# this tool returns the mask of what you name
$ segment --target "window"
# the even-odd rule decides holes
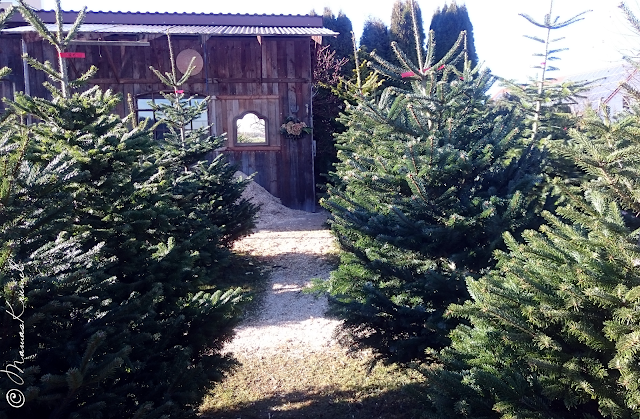
[[[161,111],[153,110],[150,104],[150,101],[156,105],[170,105],[170,101],[166,99],[159,93],[155,93],[146,98],[137,98],[137,120],[141,122],[149,117],[151,125],[162,119],[163,116]],[[205,111],[187,125],[187,130],[192,130],[208,126],[208,121],[207,112]],[[154,131],[154,139],[162,139],[168,130],[167,124],[160,124]],[[200,103],[205,99],[201,98],[195,97],[189,101],[189,104],[195,104]]]
[[[267,144],[266,118],[260,117],[257,113],[251,112],[247,112],[236,119],[235,126],[236,124],[236,145],[250,145]]]

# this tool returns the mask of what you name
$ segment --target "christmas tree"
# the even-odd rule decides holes
[[[196,417],[197,406],[209,387],[234,363],[219,351],[236,323],[243,292],[238,288],[225,289],[220,285],[230,281],[221,271],[230,258],[229,244],[249,229],[255,209],[244,201],[235,202],[245,184],[231,180],[232,169],[219,159],[208,165],[199,160],[191,167],[185,154],[163,159],[171,150],[160,150],[145,123],[132,127],[132,116],[123,119],[112,112],[119,98],[95,88],[82,91],[75,89],[91,76],[93,69],[78,80],[68,80],[62,56],[58,67],[29,60],[50,76],[51,101],[19,94],[9,105],[8,124],[0,147],[8,151],[0,169],[11,176],[3,178],[1,225],[3,300],[6,309],[0,354],[7,360],[19,360],[22,353],[27,357],[19,375],[25,383],[3,380],[1,390],[20,389],[25,403],[18,409],[5,406],[0,412],[5,417],[82,417],[123,418]],[[74,37],[84,15],[83,11],[69,34],[51,34],[33,12],[22,4],[19,11],[60,54]],[[24,306],[24,349],[12,309]],[[187,187],[193,193],[188,206],[178,190]],[[20,121],[29,114],[39,122],[25,127]],[[179,161],[182,179],[168,162]],[[56,15],[60,26],[62,19],[58,1]]]
[[[634,418],[640,409],[640,371],[638,354],[640,329],[637,313],[640,302],[640,248],[638,244],[640,203],[638,185],[640,142],[640,115],[637,109],[613,119],[605,108],[601,116],[590,110],[581,122],[579,129],[571,130],[571,141],[559,150],[586,174],[580,190],[568,187],[559,179],[556,183],[564,191],[565,203],[555,214],[544,213],[547,223],[537,231],[525,231],[523,244],[506,234],[509,251],[497,251],[498,267],[479,279],[468,278],[468,284],[472,299],[461,305],[451,306],[451,315],[468,319],[470,325],[460,326],[452,333],[453,345],[441,353],[445,368],[428,374],[431,378],[428,393],[440,417]]]
[[[166,127],[163,137],[159,141],[156,163],[166,170],[166,175],[170,177],[171,189],[174,202],[184,213],[191,215],[179,227],[185,229],[184,234],[191,236],[215,235],[217,239],[205,238],[200,249],[201,253],[207,253],[207,243],[211,243],[215,247],[219,247],[220,243],[228,245],[243,236],[248,234],[255,225],[254,220],[258,208],[246,199],[241,198],[242,192],[251,179],[234,178],[236,168],[229,164],[223,154],[213,155],[216,149],[221,147],[225,140],[224,136],[216,137],[211,135],[211,125],[189,129],[195,119],[207,110],[210,97],[197,100],[194,96],[187,97],[181,87],[190,77],[193,68],[190,64],[181,78],[177,76],[170,35],[167,34],[171,64],[171,71],[164,74],[151,67],[153,71],[163,83],[174,92],[161,93],[168,103],[149,104],[160,117],[155,126],[162,124]]]
[[[537,148],[530,146],[518,135],[522,117],[516,112],[500,113],[490,106],[486,92],[493,80],[488,72],[472,67],[466,58],[463,32],[451,51],[438,61],[434,61],[434,39],[431,31],[426,58],[417,50],[418,64],[414,63],[393,43],[403,69],[378,58],[377,71],[403,84],[404,88],[388,87],[379,95],[354,95],[355,105],[349,106],[341,120],[348,130],[338,136],[339,158],[335,176],[338,181],[322,204],[331,211],[332,228],[343,250],[340,266],[325,286],[335,299],[336,307],[356,345],[372,347],[384,356],[399,360],[423,358],[426,347],[440,348],[447,343],[447,333],[456,322],[441,317],[449,303],[464,301],[468,296],[463,282],[466,275],[477,276],[491,264],[491,251],[503,246],[502,232],[518,231],[534,220],[538,199],[529,193],[540,180],[539,171],[542,156]],[[464,62],[463,72],[456,69],[459,62]]]
[[[549,13],[545,15],[544,19],[541,23],[525,13],[519,14],[533,25],[544,30],[544,36],[524,35],[529,39],[542,44],[541,49],[532,54],[540,62],[531,67],[540,70],[538,78],[531,78],[528,84],[521,84],[512,80],[500,79],[508,90],[507,98],[520,106],[527,116],[527,126],[532,139],[537,140],[548,138],[556,140],[567,138],[567,130],[576,124],[576,117],[572,113],[569,105],[576,104],[575,100],[581,93],[588,89],[590,82],[558,81],[549,74],[560,69],[554,63],[560,60],[559,53],[569,49],[555,47],[556,43],[566,38],[562,37],[553,38],[552,33],[576,23],[584,19],[584,15],[590,11],[584,11],[566,20],[561,21],[559,16],[553,17],[553,1],[550,1]]]

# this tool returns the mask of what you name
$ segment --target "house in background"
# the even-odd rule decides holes
[[[167,90],[148,67],[152,66],[163,73],[171,70],[167,37],[169,31],[178,70],[183,73],[192,59],[196,68],[183,88],[185,94],[195,96],[195,101],[211,95],[208,112],[194,122],[194,127],[212,124],[213,135],[227,134],[226,145],[220,151],[245,174],[256,174],[254,180],[291,208],[315,212],[314,157],[315,148],[312,133],[297,139],[281,135],[280,126],[290,117],[312,126],[312,80],[315,49],[323,37],[338,35],[322,27],[322,16],[197,14],[193,13],[156,13],[88,12],[77,38],[69,48],[75,58],[67,59],[70,76],[76,78],[94,64],[100,70],[89,83],[122,94],[123,99],[116,111],[123,116],[132,111],[137,112],[138,118],[155,117],[147,102],[164,100],[159,93]],[[22,91],[29,95],[47,97],[49,92],[42,86],[46,75],[26,66],[21,57],[23,52],[40,61],[57,61],[56,50],[40,38],[17,14],[0,34],[0,67],[8,66],[12,71],[8,77],[0,81],[0,96],[12,98],[15,91]],[[54,31],[55,12],[39,10],[38,15]],[[69,29],[78,12],[64,12],[65,30]],[[134,97],[134,109],[128,109],[127,95]]]
[[[631,106],[633,99],[625,90],[622,86],[623,83],[633,86],[640,87],[640,74],[637,69],[627,64],[620,64],[588,72],[571,75],[558,79],[557,82],[570,81],[577,82],[585,80],[592,81],[592,85],[576,99],[576,104],[571,105],[571,108],[574,113],[582,113],[586,108],[590,108],[598,110],[602,105],[607,105],[610,109],[612,116],[627,109]]]
[[[607,105],[613,115],[629,108],[635,99],[623,88],[624,83],[640,91],[640,71],[629,64],[619,64],[587,72],[560,77],[549,81],[548,84],[560,84],[568,81],[577,83],[585,81],[592,82],[585,91],[580,93],[569,106],[574,114],[582,114],[588,108],[599,110],[602,105]],[[508,94],[508,88],[501,88],[492,95],[492,99],[497,100]]]

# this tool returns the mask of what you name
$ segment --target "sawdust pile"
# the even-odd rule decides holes
[[[260,206],[260,210],[256,221],[258,230],[271,226],[289,222],[290,218],[304,218],[310,214],[304,211],[291,209],[283,205],[280,199],[272,195],[264,188],[252,180],[243,192],[242,197],[249,200],[253,203]],[[236,171],[235,176],[245,180],[248,176],[240,171]]]

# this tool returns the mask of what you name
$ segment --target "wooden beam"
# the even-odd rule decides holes
[[[236,100],[257,99],[278,99],[281,97],[278,95],[217,95],[215,96],[216,100]]]
[[[119,83],[114,78],[110,78],[102,79],[97,78],[93,79],[89,79],[89,83],[93,85],[93,84],[158,84],[162,85],[162,82],[158,79],[147,79],[125,78],[120,78]],[[192,80],[189,80],[189,82],[193,83],[197,81]],[[201,83],[204,81],[200,81]]]
[[[93,40],[73,40],[69,43],[76,45],[90,45],[113,46],[132,46],[134,47],[139,46],[146,47],[150,46],[150,42],[146,41],[115,41]]]
[[[311,79],[293,78],[288,79],[286,78],[267,78],[263,79],[251,78],[238,78],[236,79],[213,79],[209,80],[209,83],[223,84],[231,84],[235,83],[240,84],[252,83],[256,84],[269,83],[310,83]],[[162,84],[159,79],[146,79],[124,78],[120,78],[120,84]],[[111,84],[118,83],[115,79],[91,79],[90,84]],[[186,84],[204,83],[207,81],[203,78],[199,79],[190,78]]]
[[[118,84],[121,84],[118,71],[116,70],[114,62],[109,48],[105,48],[105,50],[107,57],[109,65],[110,66],[116,80]]]
[[[277,78],[221,78],[213,79],[213,83],[254,83],[258,84],[265,83],[308,83],[312,80],[308,78],[291,78],[279,77]]]

